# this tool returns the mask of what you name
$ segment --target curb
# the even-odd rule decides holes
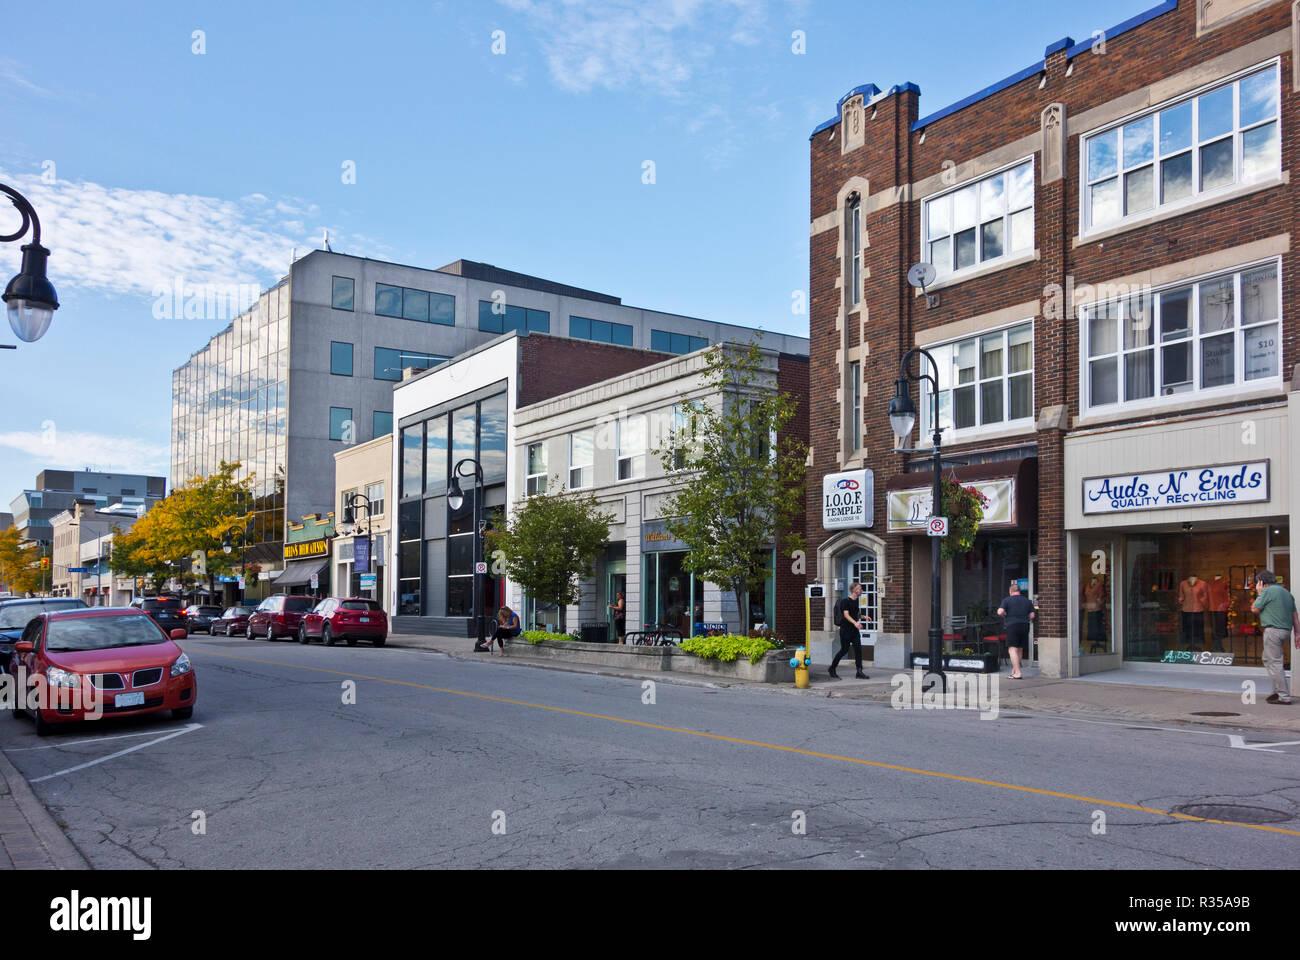
[[[49,857],[48,868],[62,870],[90,870],[90,865],[72,842],[64,833],[22,775],[11,763],[4,752],[0,749],[0,775],[4,780],[15,804]]]

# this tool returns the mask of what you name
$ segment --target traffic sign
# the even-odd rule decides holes
[[[88,568],[80,567],[72,567],[67,569],[69,573],[86,573],[88,570]]]
[[[488,566],[486,562],[480,561],[475,564],[475,574],[486,574],[488,571]]]
[[[245,577],[241,574],[238,578],[238,589],[241,591],[245,589]]]
[[[948,519],[945,517],[930,517],[928,521],[928,534],[932,537],[946,537],[948,534]]]
[[[319,586],[319,578],[318,574],[312,574],[310,580],[310,586],[313,591],[317,590]]]

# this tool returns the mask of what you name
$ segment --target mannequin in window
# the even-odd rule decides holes
[[[1209,592],[1206,583],[1198,578],[1196,574],[1190,574],[1179,584],[1179,605],[1181,612],[1184,645],[1190,650],[1199,651],[1203,645],[1205,612],[1209,604]]]
[[[1083,604],[1087,619],[1087,638],[1089,645],[1089,653],[1106,651],[1107,643],[1104,620],[1104,605],[1106,594],[1106,585],[1103,578],[1094,576],[1084,585]]]
[[[1224,651],[1223,642],[1227,635],[1227,625],[1230,602],[1230,583],[1222,574],[1215,574],[1212,580],[1207,583],[1213,640],[1212,650],[1217,651]]]

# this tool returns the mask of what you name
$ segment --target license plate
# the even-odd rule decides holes
[[[119,708],[135,706],[139,706],[144,704],[145,696],[144,692],[134,692],[132,693],[119,694],[115,696],[114,703],[115,707]]]
[[[368,617],[361,617],[360,620],[361,623],[368,623],[370,622],[370,618]]]

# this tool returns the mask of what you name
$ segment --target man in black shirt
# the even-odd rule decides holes
[[[1014,580],[1010,582],[1010,595],[1003,600],[998,610],[998,615],[1003,617],[1007,635],[1008,653],[1012,663],[1011,679],[1022,679],[1021,666],[1021,657],[1028,647],[1028,639],[1030,623],[1035,617],[1033,602],[1028,598],[1021,595],[1018,581]]]
[[[863,585],[856,581],[851,584],[848,595],[840,600],[835,606],[835,621],[839,629],[840,647],[829,669],[829,678],[838,679],[836,667],[852,645],[855,658],[857,679],[870,679],[862,670],[861,632],[864,623],[870,622],[868,617],[861,615],[859,598],[863,591]]]

